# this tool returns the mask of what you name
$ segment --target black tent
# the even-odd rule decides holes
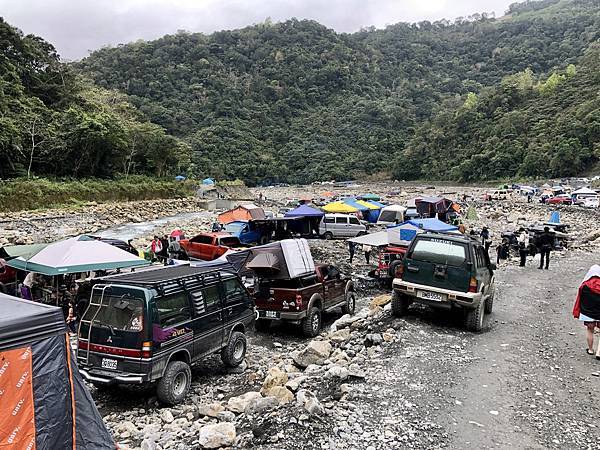
[[[112,449],[117,448],[101,417],[87,388],[83,383],[70,347],[69,339],[61,308],[40,304],[0,293],[0,394],[0,447],[20,449]]]

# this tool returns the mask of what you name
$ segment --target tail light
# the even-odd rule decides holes
[[[152,341],[146,341],[142,343],[142,347],[141,356],[143,358],[151,358],[152,354]]]
[[[477,278],[471,277],[470,280],[468,292],[472,293],[476,293],[478,290],[478,283],[476,279]]]
[[[402,279],[404,272],[404,265],[405,264],[401,263],[396,267],[396,271],[395,275],[397,277],[395,278]]]
[[[296,305],[297,309],[301,309],[302,305],[302,296],[300,294],[296,294],[296,298],[295,296],[296,301]]]

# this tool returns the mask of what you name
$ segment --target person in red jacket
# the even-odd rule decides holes
[[[589,270],[579,288],[577,297],[573,309],[573,316],[578,319],[583,321],[587,329],[586,335],[587,345],[586,354],[594,355],[594,332],[595,328],[600,328],[600,265],[594,265]],[[600,344],[595,357],[600,360]]]

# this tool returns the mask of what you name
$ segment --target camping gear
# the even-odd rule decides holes
[[[321,208],[328,213],[356,213],[359,209],[346,203],[341,201],[336,201],[338,202],[333,202],[326,205]]]
[[[405,213],[407,210],[407,208],[403,206],[394,204],[394,205],[385,206],[380,212],[377,223],[380,224],[391,224],[400,223],[404,222],[405,217]]]
[[[90,394],[81,377],[71,351],[69,338],[61,309],[1,294],[0,301],[3,312],[0,316],[0,404],[3,412],[0,416],[0,447],[15,449],[118,449],[106,428]]]
[[[288,239],[255,247],[249,249],[231,253],[226,255],[226,259],[232,264],[241,275],[252,275],[252,271],[260,277],[267,276],[272,279],[291,279],[315,272],[315,266],[308,243],[305,239]],[[258,256],[264,254],[270,254],[273,258],[266,257]]]
[[[239,221],[262,220],[267,218],[263,209],[251,203],[248,204],[241,205],[233,209],[224,212],[218,215],[218,222],[225,225],[232,222]]]
[[[9,266],[24,271],[40,273],[44,275],[53,276],[73,273],[124,268],[133,268],[148,265],[149,262],[121,249],[103,242],[84,236],[80,236],[56,242],[48,245],[27,258],[21,257],[14,258],[7,262]]]
[[[446,215],[452,204],[452,201],[444,198],[438,197],[424,197],[415,201],[417,211],[421,217],[432,218],[437,216],[440,220],[445,221],[446,219]]]
[[[387,231],[389,244],[396,245],[408,245],[416,235],[427,231],[443,233],[459,233],[457,226],[447,224],[435,218],[429,218],[427,219],[415,219],[407,221],[399,225],[388,227]]]

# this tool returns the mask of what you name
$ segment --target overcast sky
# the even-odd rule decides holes
[[[64,59],[72,60],[84,57],[91,51],[106,45],[114,45],[142,39],[148,40],[181,30],[209,33],[217,30],[238,28],[264,21],[268,16],[274,21],[281,21],[292,17],[313,19],[338,31],[351,32],[367,26],[381,27],[398,22],[414,22],[423,20],[452,19],[478,12],[494,12],[498,18],[514,0],[0,0],[0,15],[9,23],[20,28],[25,32],[40,35],[53,44]]]

